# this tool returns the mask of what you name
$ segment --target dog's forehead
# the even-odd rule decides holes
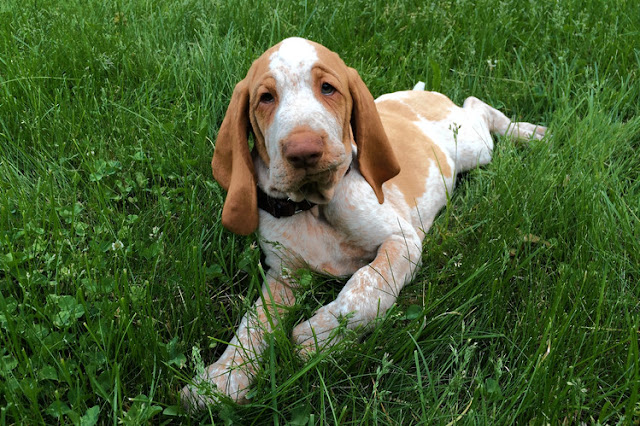
[[[270,55],[269,62],[269,66],[272,72],[281,72],[286,70],[288,72],[298,72],[303,73],[310,70],[318,60],[317,48],[310,41],[300,38],[289,38],[284,40],[277,46],[277,50]]]
[[[275,79],[278,85],[287,84],[294,84],[298,81],[307,81],[311,76],[311,71],[315,65],[319,60],[316,47],[310,41],[300,38],[290,38],[284,40],[276,46],[274,52],[269,55],[269,69],[271,74]]]
[[[346,65],[338,55],[322,45],[309,40],[297,37],[293,37],[284,40],[264,52],[259,58],[255,60],[246,77],[255,84],[260,84],[264,77],[273,77],[280,88],[291,85],[296,86],[298,82],[304,81],[308,82],[311,77],[311,71],[317,66],[341,79],[345,78]]]

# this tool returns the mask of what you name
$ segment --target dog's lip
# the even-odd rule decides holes
[[[298,178],[293,180],[294,183],[290,186],[289,190],[293,192],[297,192],[302,190],[304,188],[308,188],[313,185],[325,185],[333,179],[331,178],[335,175],[337,168],[333,167],[317,171],[300,173],[298,176]]]
[[[296,202],[300,202],[305,199],[309,200],[310,197],[319,192],[318,185],[314,182],[308,182],[301,185],[296,189],[287,193],[288,197],[292,200]]]
[[[288,188],[281,190],[288,198],[295,202],[301,202],[305,199],[316,204],[326,204],[330,202],[335,193],[335,187],[337,183],[336,175],[341,169],[347,170],[350,166],[344,162],[335,162],[319,170],[311,170],[301,171],[301,177],[296,180],[296,184]]]
[[[325,204],[329,203],[332,199],[335,193],[335,187],[333,186],[326,188],[321,189],[316,186],[312,190],[306,191],[303,187],[300,191],[286,193],[287,195],[292,201],[299,202],[306,200],[313,203],[318,204]]]
[[[336,164],[331,164],[319,170],[311,170],[306,172],[304,178],[301,180],[304,182],[303,185],[310,182],[315,182],[321,180],[327,176],[329,176],[337,171],[341,163]]]
[[[300,202],[305,199],[309,200],[309,196],[326,190],[323,187],[331,185],[333,173],[328,173],[326,171],[315,173],[312,175],[307,174],[300,179],[295,180],[295,185],[289,185],[288,187],[272,185],[271,184],[270,191],[276,194],[281,194],[296,202]]]

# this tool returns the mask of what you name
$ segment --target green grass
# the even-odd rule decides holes
[[[261,279],[254,239],[232,236],[219,226],[224,194],[211,178],[210,161],[216,134],[234,85],[263,50],[286,36],[302,35],[327,45],[358,70],[374,95],[411,87],[419,79],[458,102],[473,94],[520,120],[549,125],[554,136],[541,143],[517,144],[499,139],[493,164],[463,176],[448,208],[441,213],[425,242],[422,268],[391,311],[362,342],[352,340],[305,363],[297,358],[289,337],[292,326],[336,295],[340,286],[319,276],[303,276],[310,283],[288,320],[273,334],[248,407],[224,403],[194,422],[373,424],[447,424],[451,422],[490,424],[615,424],[640,420],[640,362],[638,345],[640,321],[640,4],[630,1],[497,2],[339,1],[306,2],[184,0],[180,2],[11,0],[0,3],[0,424],[129,424],[191,421],[178,408],[177,392],[193,375],[199,358],[210,363],[219,355],[243,313],[257,295]]]

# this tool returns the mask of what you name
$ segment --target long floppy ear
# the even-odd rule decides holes
[[[250,130],[249,109],[249,96],[248,83],[245,79],[238,83],[235,88],[224,119],[217,137],[212,163],[213,176],[227,192],[227,194],[222,213],[222,224],[229,230],[240,235],[247,235],[255,231],[258,225],[258,217],[256,179],[255,172],[248,144],[248,134]]]
[[[351,123],[354,134],[354,139],[357,146],[357,154],[360,171],[365,179],[373,189],[378,199],[379,203],[383,203],[384,197],[381,184],[397,175],[400,171],[400,167],[383,127],[372,96],[368,89],[355,69],[349,67],[349,87],[353,102],[352,108]]]

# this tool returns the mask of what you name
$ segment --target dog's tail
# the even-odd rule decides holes
[[[415,85],[412,90],[417,91],[424,91],[426,86],[424,81],[418,81]]]

